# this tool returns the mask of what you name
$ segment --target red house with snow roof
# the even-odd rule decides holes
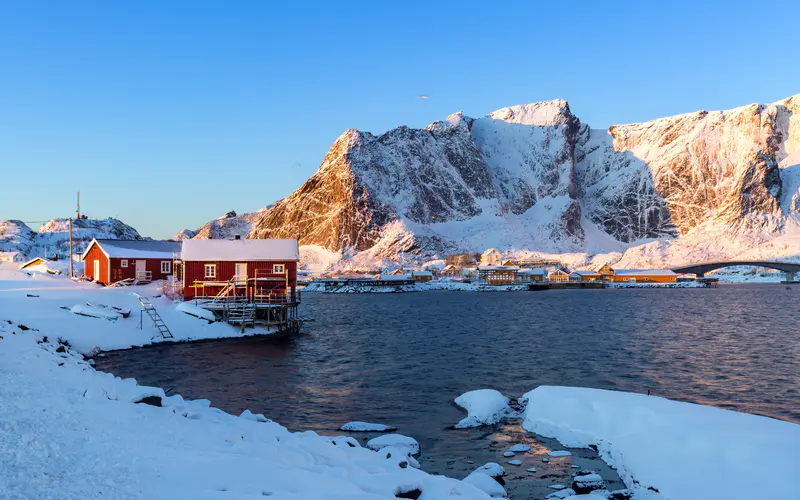
[[[299,258],[299,248],[297,239],[258,239],[236,240],[193,239],[182,241],[181,256],[183,271],[184,299],[238,296],[245,297],[252,302],[267,302],[273,300],[286,300],[287,295],[293,298],[289,301],[294,302]]]
[[[173,261],[181,249],[181,243],[173,241],[136,240],[93,239],[82,255],[81,260],[85,263],[84,274],[99,283],[108,284],[127,279],[131,279],[145,282],[164,279],[172,275]]]

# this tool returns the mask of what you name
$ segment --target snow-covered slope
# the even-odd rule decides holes
[[[16,250],[24,252],[28,257],[43,256],[49,257],[56,253],[60,259],[69,255],[69,219],[53,219],[44,224],[37,232],[32,231],[29,227],[18,221],[0,221],[0,249]],[[121,239],[142,239],[141,235],[133,228],[116,219],[74,219],[73,224],[73,244],[75,254],[81,254],[92,238]]]
[[[577,118],[564,100],[512,106],[475,120],[458,113],[422,129],[399,127],[378,136],[350,129],[336,140],[316,173],[295,192],[254,216],[249,237],[299,237],[301,244],[324,248],[352,262],[381,262],[401,255],[477,251],[496,246],[509,253],[530,251],[584,256],[576,260],[591,261],[593,255],[616,252],[621,265],[673,265],[703,258],[730,258],[748,253],[773,257],[800,255],[796,242],[800,232],[800,95],[768,105],[748,105],[728,111],[702,111],[635,124],[612,126],[607,131],[592,129]]]
[[[184,229],[177,233],[172,239],[179,240],[196,238],[203,239],[231,239],[237,235],[244,238],[252,231],[252,225],[254,221],[258,219],[267,211],[269,207],[264,207],[258,211],[239,215],[235,211],[231,211],[196,230]]]

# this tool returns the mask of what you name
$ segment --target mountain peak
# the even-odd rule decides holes
[[[571,112],[568,102],[562,99],[556,99],[554,100],[518,105],[502,108],[488,114],[487,118],[526,125],[539,126],[549,126],[564,125],[575,119]]]

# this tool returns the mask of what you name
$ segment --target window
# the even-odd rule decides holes
[[[204,268],[205,270],[205,278],[216,278],[216,265],[214,264],[205,264]]]
[[[161,261],[161,273],[164,274],[170,274],[171,272],[171,261]]]
[[[285,272],[285,266],[281,264],[277,264],[273,265],[273,273],[276,274],[281,274]]]
[[[128,260],[126,259],[122,259],[121,262],[120,267],[123,268],[128,268]]]
[[[645,277],[641,280],[644,281],[649,281],[649,278]]]

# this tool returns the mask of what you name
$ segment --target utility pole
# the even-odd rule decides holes
[[[69,275],[70,279],[74,277],[73,270],[73,232],[72,217],[69,220]]]

